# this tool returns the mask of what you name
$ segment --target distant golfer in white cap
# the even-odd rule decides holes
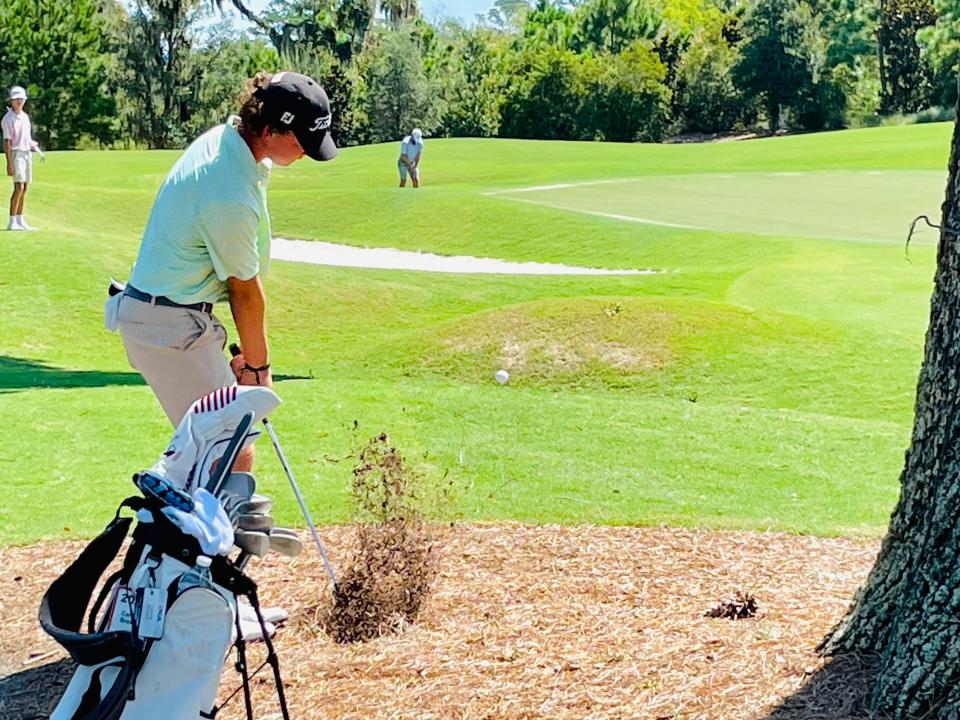
[[[108,300],[107,317],[113,309],[130,364],[142,374],[175,427],[194,400],[216,389],[231,384],[273,386],[265,322],[266,297],[260,277],[267,272],[270,255],[271,230],[266,195],[271,165],[287,166],[306,156],[319,161],[332,160],[338,152],[330,132],[331,112],[328,97],[320,85],[307,76],[292,72],[260,73],[250,81],[240,101],[239,120],[214,127],[195,140],[174,165],[158,191],[142,239],[137,259],[124,293]],[[214,303],[228,302],[239,335],[241,354],[228,363],[224,353],[228,333],[213,313]],[[249,470],[253,463],[252,446],[239,457],[235,469]]]
[[[40,151],[39,145],[32,139],[32,128],[30,118],[23,109],[28,97],[25,88],[15,85],[9,92],[9,106],[1,121],[4,151],[7,163],[7,175],[13,177],[14,187],[10,202],[8,231],[26,231],[37,229],[27,224],[24,218],[24,202],[28,186],[32,179],[32,151]]]
[[[412,180],[413,187],[418,189],[420,181],[419,168],[424,146],[421,128],[414,128],[411,133],[403,138],[400,149],[400,156],[398,160],[398,168],[400,176],[400,187],[405,188],[408,172]]]

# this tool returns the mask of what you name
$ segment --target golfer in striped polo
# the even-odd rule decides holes
[[[262,73],[248,83],[237,124],[229,123],[212,128],[192,143],[169,172],[155,199],[132,274],[116,309],[117,324],[131,365],[145,377],[174,427],[196,398],[229,384],[273,386],[265,322],[266,298],[261,278],[268,268],[271,229],[265,196],[271,164],[287,166],[306,155],[317,161],[332,160],[338,153],[330,132],[331,112],[325,91],[308,76],[283,71],[272,76]],[[242,353],[229,363],[224,355],[227,333],[213,312],[215,303],[228,302],[239,336]],[[253,461],[252,447],[237,460],[236,470],[250,470]]]

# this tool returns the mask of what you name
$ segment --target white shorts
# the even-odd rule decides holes
[[[13,179],[15,183],[28,183],[32,181],[32,155],[30,151],[18,150],[14,150],[12,156],[14,174]]]

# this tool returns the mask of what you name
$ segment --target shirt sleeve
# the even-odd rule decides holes
[[[259,273],[260,267],[257,238],[260,220],[256,212],[250,206],[239,203],[215,203],[204,208],[201,214],[201,225],[204,239],[217,277],[225,283],[231,276],[241,280],[249,280]]]
[[[0,122],[0,127],[2,127],[2,133],[3,139],[12,139],[14,134],[14,130],[12,121],[8,114],[5,114]]]

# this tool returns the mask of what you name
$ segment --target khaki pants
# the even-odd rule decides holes
[[[153,391],[174,427],[196,399],[218,388],[235,384],[236,379],[224,354],[227,338],[226,329],[215,316],[194,310],[155,305],[124,296],[119,303],[118,326],[131,367],[140,372]]]

